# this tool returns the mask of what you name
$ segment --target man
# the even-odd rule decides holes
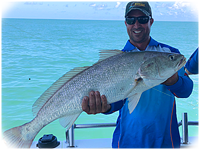
[[[117,125],[113,135],[112,147],[115,148],[165,148],[180,147],[180,137],[178,129],[178,125],[176,115],[176,107],[174,95],[178,97],[187,97],[192,93],[193,84],[189,77],[180,75],[181,74],[176,73],[162,84],[155,87],[144,92],[141,97],[134,111],[130,115],[129,113],[126,99],[112,104],[111,105],[107,104],[107,100],[105,95],[101,95],[97,90],[96,92],[92,91],[89,93],[89,97],[85,96],[83,99],[82,106],[83,111],[89,114],[93,114],[100,113],[109,114],[115,111],[119,110],[119,116],[117,120]],[[148,2],[129,2],[126,7],[125,16],[125,23],[129,37],[130,38],[122,51],[126,52],[133,51],[151,51],[172,52],[179,53],[178,50],[167,45],[160,43],[156,41],[150,37],[150,29],[154,21],[152,14],[151,9]]]

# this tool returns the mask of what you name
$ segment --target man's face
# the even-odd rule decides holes
[[[147,22],[149,23],[144,24],[140,24],[137,19],[136,23],[132,25],[127,24],[125,20],[125,22],[127,29],[128,34],[130,38],[130,42],[133,44],[142,43],[148,41],[150,38],[150,31],[151,25],[152,25],[154,20],[152,19],[151,19]],[[147,16],[144,13],[139,10],[132,10],[128,15],[128,17],[134,17]]]

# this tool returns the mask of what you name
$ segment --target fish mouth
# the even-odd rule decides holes
[[[183,57],[180,61],[177,66],[178,68],[178,70],[182,68],[185,64],[186,63],[186,59],[183,55]]]

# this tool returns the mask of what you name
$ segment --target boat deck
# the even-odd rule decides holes
[[[89,139],[79,140],[75,140],[75,144],[74,145],[76,146],[72,147],[69,147],[69,143],[68,143],[65,141],[61,141],[59,146],[55,148],[112,148],[111,143],[112,143],[112,139],[110,138],[104,138],[102,139]],[[197,137],[189,137],[188,141],[190,141],[186,144],[181,144],[181,148],[186,148],[197,147],[198,141]],[[36,147],[37,141],[34,141],[32,144],[31,148],[37,148],[39,147]]]

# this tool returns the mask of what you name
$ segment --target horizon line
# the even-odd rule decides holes
[[[25,18],[21,17],[23,18],[15,17],[17,18],[9,17],[2,17],[2,19],[31,19],[40,20],[38,19],[43,20],[81,20],[96,21],[126,21],[122,19],[85,19],[71,18]],[[200,21],[196,20],[189,20],[191,21],[187,20],[154,20],[154,22],[158,21],[165,22],[194,22],[198,23]]]

